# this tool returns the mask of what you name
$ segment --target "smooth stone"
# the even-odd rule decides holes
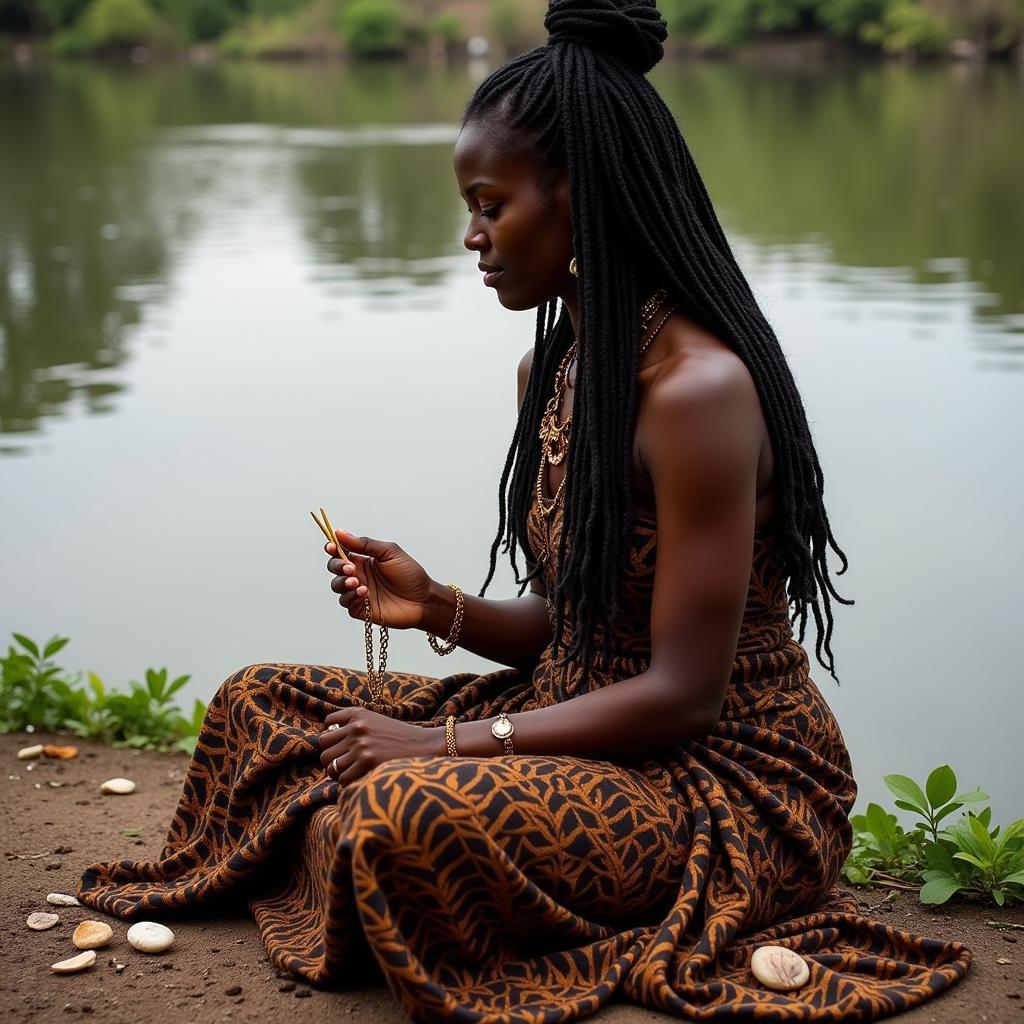
[[[79,752],[78,747],[72,746],[44,745],[42,751],[43,755],[48,758],[64,760],[68,760],[76,758]]]
[[[148,953],[156,953],[164,951],[172,945],[175,937],[173,932],[166,926],[153,922],[138,922],[129,928],[127,935],[128,942],[137,950]]]
[[[51,971],[55,973],[66,974],[75,973],[91,967],[95,964],[97,957],[94,950],[88,950],[76,956],[56,963],[50,966]]]
[[[43,744],[37,744],[22,748],[16,753],[19,760],[29,760],[37,758],[41,756],[43,752]]]
[[[52,905],[59,906],[67,906],[72,907],[81,905],[77,899],[73,896],[59,893],[49,893],[46,898],[47,902]]]
[[[36,912],[29,915],[25,921],[29,929],[40,931],[49,929],[55,926],[59,921],[59,917],[56,913]]]
[[[84,920],[77,926],[72,936],[72,941],[76,948],[86,950],[95,949],[106,945],[113,940],[113,929],[104,922],[92,920]]]
[[[106,795],[125,795],[133,793],[136,789],[136,783],[128,779],[119,777],[107,780],[100,785],[100,792]]]
[[[765,945],[757,948],[751,957],[751,970],[758,981],[766,987],[778,991],[788,991],[800,988],[807,983],[810,974],[808,964],[802,956],[788,947]]]

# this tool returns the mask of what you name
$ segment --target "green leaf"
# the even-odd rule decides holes
[[[883,780],[888,789],[898,798],[897,807],[902,801],[911,806],[904,808],[917,811],[923,815],[927,815],[928,807],[928,800],[916,782],[907,776],[898,774],[885,775]]]
[[[979,787],[974,790],[958,794],[955,798],[959,803],[977,802],[981,802],[989,799],[989,795],[983,791]]]
[[[37,659],[41,656],[38,646],[30,639],[22,634],[16,633],[12,633],[15,640],[23,647],[27,650]]]
[[[947,876],[940,878],[934,878],[928,881],[921,887],[919,897],[922,904],[936,905],[944,903],[961,888],[959,880],[953,876]]]
[[[165,700],[169,699],[185,685],[191,677],[188,675],[183,675],[174,680],[167,689],[165,696]]]
[[[935,825],[944,818],[959,809],[962,805],[958,800],[954,800],[943,808],[935,813],[934,817]]]
[[[985,873],[991,866],[970,853],[960,851],[952,855],[954,859],[968,862]]]
[[[976,815],[977,819],[987,828],[991,822],[992,811],[991,807],[986,807]]]
[[[902,799],[895,800],[896,807],[921,815],[927,815],[927,811],[921,808],[916,805]],[[914,827],[920,827],[920,822],[919,824]]]
[[[925,846],[925,857],[929,868],[940,870],[952,875],[955,873],[955,869],[952,855],[948,848],[939,843],[927,842]]]
[[[1009,875],[1008,875],[1001,879],[1002,884],[1008,883],[1024,885],[1024,870],[1022,870]]]
[[[87,673],[90,686],[98,701],[102,701],[106,694],[104,683],[100,677],[90,671]]]
[[[988,821],[983,821],[981,817],[969,816],[969,824],[977,840],[990,864],[994,862],[996,854],[996,850],[994,842],[987,829]]]
[[[1002,907],[1005,902],[1005,893],[1000,889],[993,889],[992,894],[993,898],[998,906]]]
[[[1019,819],[1009,825],[1004,829],[997,845],[998,851],[1004,849],[1007,843],[1020,836],[1024,835],[1024,819]]]
[[[957,782],[955,774],[949,765],[942,765],[932,771],[926,782],[926,792],[928,801],[931,807],[936,808],[943,806],[953,798],[956,792]]]
[[[53,637],[45,646],[43,654],[44,659],[49,658],[60,651],[70,642],[70,638]]]

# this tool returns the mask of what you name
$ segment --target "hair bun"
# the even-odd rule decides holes
[[[655,0],[551,0],[544,23],[549,35],[548,43],[571,42],[610,54],[643,75],[651,70],[662,58],[668,29],[656,6]]]

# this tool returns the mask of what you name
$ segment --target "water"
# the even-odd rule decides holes
[[[0,69],[0,573],[0,632],[72,636],[64,660],[121,685],[153,665],[193,674],[187,694],[207,697],[230,671],[259,660],[363,666],[362,631],[337,609],[310,509],[325,504],[337,526],[398,541],[437,577],[478,589],[496,522],[496,485],[515,419],[515,364],[532,341],[533,315],[503,311],[460,244],[466,218],[449,164],[458,117],[473,81],[466,70],[260,66]],[[1024,814],[1015,749],[1020,680],[1012,644],[1024,625],[1019,603],[1024,291],[1018,250],[1024,214],[1021,76],[1008,69],[872,67],[845,71],[763,71],[715,65],[659,68],[656,80],[682,123],[742,261],[788,352],[817,437],[833,525],[852,562],[839,587],[859,603],[839,611],[835,646],[843,687],[816,673],[850,744],[864,799],[882,797],[881,775],[895,770],[919,777],[943,760],[992,794],[997,817]],[[495,667],[463,651],[439,661],[420,634],[394,634],[389,666],[428,674]],[[489,593],[500,598],[516,592],[506,570]]]

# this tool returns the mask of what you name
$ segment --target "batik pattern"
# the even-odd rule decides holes
[[[583,1019],[616,995],[693,1021],[867,1021],[909,1008],[943,991],[966,974],[971,954],[962,945],[918,937],[861,917],[835,884],[852,839],[848,817],[856,792],[846,747],[829,707],[808,675],[808,658],[791,633],[780,555],[769,531],[755,534],[748,598],[722,718],[712,734],[663,755],[624,764],[562,756],[418,757],[389,761],[345,788],[323,776],[315,740],[328,712],[370,700],[365,673],[315,665],[252,664],[225,681],[211,702],[160,860],[95,864],[86,871],[79,890],[83,903],[123,918],[152,917],[244,897],[274,963],[313,983],[357,987],[378,971],[414,1020],[540,1024]],[[545,706],[577,693],[580,669],[554,660],[550,645],[533,669],[442,677],[388,672],[385,682],[393,716],[432,727],[454,713],[462,721]],[[643,672],[650,656],[649,621],[657,545],[655,526],[636,523],[611,660],[595,662],[589,689]],[[779,994],[759,986],[749,968],[752,951],[765,942],[789,945],[809,959],[811,981],[795,993]],[[535,509],[529,521],[531,544],[544,543]],[[554,523],[551,557],[557,556],[558,522]]]

